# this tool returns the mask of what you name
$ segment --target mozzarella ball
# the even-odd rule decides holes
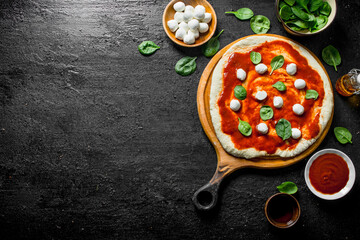
[[[186,22],[182,22],[179,24],[179,28],[183,28],[186,32],[189,30],[189,27],[187,23]]]
[[[238,111],[240,109],[241,105],[239,101],[235,99],[233,99],[232,101],[231,99],[230,105],[230,109],[234,111]]]
[[[183,16],[184,22],[188,22],[193,19],[193,13],[191,12],[185,12]]]
[[[194,34],[189,31],[191,33],[189,33],[185,35],[183,40],[185,44],[194,44],[195,42],[195,38]]]
[[[189,12],[193,13],[194,11],[194,7],[190,5],[186,5],[185,8],[185,12]]]
[[[203,19],[202,20],[203,23],[208,23],[212,20],[212,16],[211,13],[205,13],[205,15]]]
[[[257,125],[256,128],[259,133],[263,134],[267,134],[268,132],[268,127],[265,123],[261,123]]]
[[[242,81],[244,81],[246,78],[246,72],[241,68],[237,70],[236,75],[237,73],[237,78]]]
[[[184,28],[180,28],[176,31],[175,36],[176,38],[180,40],[183,40],[185,36],[187,33]]]
[[[265,99],[266,99],[267,95],[267,92],[265,91],[258,91],[255,96],[256,99],[261,101]]]
[[[360,84],[360,73],[357,77],[357,83]]]
[[[176,12],[174,16],[174,20],[175,20],[179,23],[180,23],[184,21],[184,13],[182,12]]]
[[[292,108],[294,113],[297,115],[302,115],[304,112],[304,107],[300,104],[294,104]]]
[[[283,101],[282,97],[278,96],[275,96],[273,100],[273,104],[275,108],[280,108],[282,107],[284,102]]]
[[[185,4],[182,2],[178,2],[174,4],[173,7],[175,11],[180,12],[184,11],[185,9]]]
[[[188,24],[189,28],[192,30],[197,30],[199,27],[199,21],[197,19],[193,19],[189,21]]]
[[[259,64],[255,66],[255,71],[260,74],[263,74],[268,71],[268,69],[266,65],[262,63]]]
[[[292,128],[291,130],[292,134],[292,138],[295,139],[297,139],[301,137],[301,131],[300,130],[296,128]]]
[[[294,75],[297,71],[297,65],[295,63],[291,63],[286,66],[286,70],[289,75]]]
[[[175,20],[169,20],[167,23],[168,26],[171,32],[174,32],[178,29],[179,25],[178,27],[178,22]]]
[[[199,31],[200,33],[204,33],[208,31],[209,27],[207,23],[204,23],[200,22],[199,25]]]
[[[297,79],[296,81],[295,79],[294,86],[298,89],[304,89],[306,86],[306,82],[302,79]]]
[[[191,28],[188,33],[191,32],[193,34],[194,34],[195,39],[199,38],[199,33],[198,29],[192,30]]]
[[[204,19],[205,15],[205,7],[201,5],[197,5],[195,8],[194,13],[194,17],[199,20],[200,20]]]

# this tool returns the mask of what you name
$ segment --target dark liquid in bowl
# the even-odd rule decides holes
[[[269,202],[268,209],[268,213],[270,218],[274,221],[278,223],[282,223],[282,224],[286,225],[291,223],[293,218],[295,206],[294,200],[287,196],[280,195],[276,197],[275,197]]]

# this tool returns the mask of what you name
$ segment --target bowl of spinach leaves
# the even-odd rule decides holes
[[[289,33],[293,35],[300,36],[306,36],[316,34],[321,32],[325,30],[332,23],[334,19],[336,14],[337,8],[336,0],[276,0],[276,12],[278,20],[281,22],[285,30]]]

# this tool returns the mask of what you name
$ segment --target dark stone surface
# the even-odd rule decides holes
[[[306,159],[288,168],[268,171],[248,169],[238,171],[225,180],[221,186],[219,207],[212,212],[202,213],[196,211],[191,201],[192,194],[210,179],[216,167],[215,151],[203,131],[197,114],[196,101],[197,87],[202,71],[210,60],[202,56],[199,49],[184,49],[173,44],[162,29],[162,12],[168,1],[150,0],[135,1],[121,0],[84,1],[44,0],[0,0],[0,239],[276,239],[280,238],[319,239],[358,239],[360,235],[359,220],[360,207],[359,176],[350,195],[339,201],[321,201],[307,189],[303,176]],[[248,21],[241,21],[223,12],[249,6],[255,13],[267,16],[271,21],[271,33],[290,37],[303,44],[319,56],[324,47],[331,44],[339,49],[343,61],[336,73],[331,66],[325,65],[332,82],[353,68],[359,68],[360,50],[360,3],[354,0],[338,1],[338,14],[331,27],[319,35],[303,38],[289,36],[276,19],[273,1],[230,1],[211,0],[218,17],[218,29],[226,29],[220,39],[222,47],[241,37],[252,34]],[[344,98],[335,93],[335,113],[332,128],[319,148],[336,148],[345,152],[352,158],[356,169],[360,169],[359,149],[360,99],[356,97]],[[285,181],[294,181],[300,189],[296,196],[303,210],[300,220],[293,228],[286,230],[275,229],[267,222],[263,210],[266,199],[277,191],[276,186]],[[174,64],[185,55],[198,56],[196,72],[187,78],[175,74]],[[336,141],[332,129],[335,125],[347,127],[353,134],[353,144],[342,145]],[[138,53],[137,45],[144,40],[152,40],[162,48],[149,58]]]

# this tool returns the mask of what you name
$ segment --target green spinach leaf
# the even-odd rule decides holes
[[[242,8],[238,9],[236,12],[230,11],[224,13],[228,14],[234,14],[238,19],[243,20],[247,20],[251,18],[254,14],[252,10],[248,8]]]
[[[234,89],[234,96],[240,100],[244,100],[245,99],[247,95],[247,91],[246,90],[243,86],[237,85]]]
[[[258,64],[260,63],[262,58],[260,53],[258,52],[253,51],[251,52],[250,53],[250,60],[253,62],[251,63]]]
[[[317,91],[315,90],[310,89],[306,91],[305,99],[312,99],[316,100],[317,99],[319,95]]]
[[[252,133],[252,129],[249,123],[245,121],[242,121],[239,117],[239,122],[238,129],[242,135],[243,134],[245,136],[250,136]]]
[[[284,63],[284,59],[283,55],[279,55],[275,57],[271,60],[270,66],[271,64],[272,69],[270,73],[270,76],[273,72],[274,71],[282,67]]]
[[[195,71],[196,67],[196,62],[194,61],[198,58],[196,57],[189,57],[187,56],[182,58],[176,63],[175,68],[176,73],[183,76],[187,76],[191,74]]]
[[[274,114],[273,109],[269,106],[265,105],[261,107],[260,111],[260,115],[261,119],[265,121],[270,119],[272,118]]]
[[[310,9],[309,7],[310,12],[314,12],[320,8],[323,4],[323,0],[313,0],[311,1],[310,2]]]
[[[291,125],[289,121],[285,119],[281,118],[277,123],[275,126],[275,129],[278,136],[282,138],[282,140],[285,140],[290,138],[291,136]]]
[[[257,15],[253,17],[252,17],[250,21],[250,26],[253,32],[257,34],[263,34],[267,32],[270,28],[270,20],[266,17],[262,15]]]
[[[203,55],[207,57],[211,57],[215,55],[218,51],[220,47],[220,43],[218,39],[221,34],[222,34],[224,30],[223,30],[216,36],[211,38],[207,43],[202,46],[202,51]]]
[[[290,18],[294,15],[291,9],[288,5],[284,5],[280,10],[279,13],[281,18],[286,21],[287,20],[292,19]]]
[[[158,49],[160,49],[161,48],[154,43],[155,42],[149,41],[144,41],[138,45],[138,49],[141,54],[146,55],[150,55],[154,53]]]
[[[323,15],[319,15],[321,16],[316,17],[316,23],[315,28],[311,29],[312,33],[313,32],[317,31],[321,29],[327,24],[328,20],[329,19],[325,16]]]
[[[349,131],[349,130],[343,127],[335,127],[334,129],[334,133],[337,139],[340,143],[345,144],[349,142],[350,143],[352,143],[351,138],[352,140],[352,135]]]
[[[277,186],[277,188],[281,193],[294,194],[298,191],[298,188],[295,183],[288,181],[287,182],[283,182],[281,185]]]
[[[289,6],[293,6],[295,4],[295,0],[284,0],[286,4],[287,3]]]
[[[331,45],[330,45],[326,47],[322,50],[322,57],[323,59],[328,65],[333,66],[334,66],[335,70],[336,71],[337,71],[337,67],[340,63],[341,65],[341,57],[339,52],[336,48]]]
[[[276,84],[271,85],[279,91],[285,91],[286,90],[286,86],[283,82],[279,81],[275,83]]]
[[[310,13],[310,12],[307,5],[308,5],[308,4],[310,0],[296,0],[296,3],[303,8],[309,13]]]
[[[328,2],[324,2],[321,8],[320,9],[320,14],[322,14],[328,17],[330,14],[332,10],[331,7]]]

